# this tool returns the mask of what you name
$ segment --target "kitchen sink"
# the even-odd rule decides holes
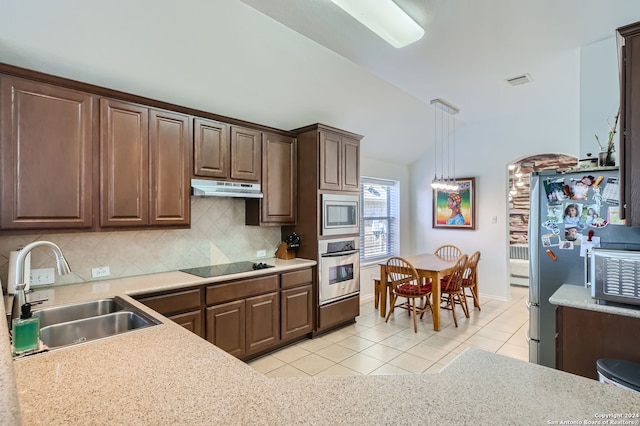
[[[124,310],[126,306],[119,299],[113,298],[106,298],[93,301],[79,303],[45,308],[33,311],[33,317],[38,317],[40,320],[40,326],[41,328],[60,323],[93,317],[112,313]]]
[[[40,340],[50,349],[86,342],[120,334],[152,326],[158,324],[159,322],[143,314],[129,311],[121,311],[93,317],[50,325],[40,329]]]
[[[161,324],[162,323],[119,297],[115,297],[46,308],[33,311],[33,316],[40,318],[40,339],[49,349],[53,349],[112,336]]]

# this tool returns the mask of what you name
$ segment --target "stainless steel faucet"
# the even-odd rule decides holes
[[[35,248],[41,246],[47,246],[53,251],[56,257],[56,262],[59,275],[64,275],[71,272],[70,268],[60,248],[54,243],[47,241],[36,241],[27,245],[19,251],[16,259],[15,272],[15,282],[14,297],[11,315],[11,320],[20,316],[21,307],[27,302],[26,298],[24,270],[24,265],[27,255]],[[35,301],[31,303],[37,303]]]

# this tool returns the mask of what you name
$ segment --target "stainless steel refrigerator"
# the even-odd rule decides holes
[[[528,306],[529,310],[529,356],[530,362],[555,368],[555,307],[548,300],[562,284],[585,286],[585,249],[599,241],[599,247],[613,249],[640,250],[640,228],[630,228],[619,221],[619,181],[617,168],[607,170],[588,170],[560,175],[554,171],[535,172],[531,174],[531,190],[529,228],[530,281]]]

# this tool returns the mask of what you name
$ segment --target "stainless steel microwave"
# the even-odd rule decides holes
[[[353,195],[347,194],[322,194],[321,198],[322,202],[321,220],[322,224],[321,231],[321,235],[336,235],[359,234],[359,197],[357,194]]]

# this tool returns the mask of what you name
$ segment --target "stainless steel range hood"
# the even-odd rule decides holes
[[[253,183],[221,181],[197,179],[192,179],[191,184],[194,196],[202,196],[206,197],[210,196],[225,197],[248,198],[263,198],[260,184]]]

